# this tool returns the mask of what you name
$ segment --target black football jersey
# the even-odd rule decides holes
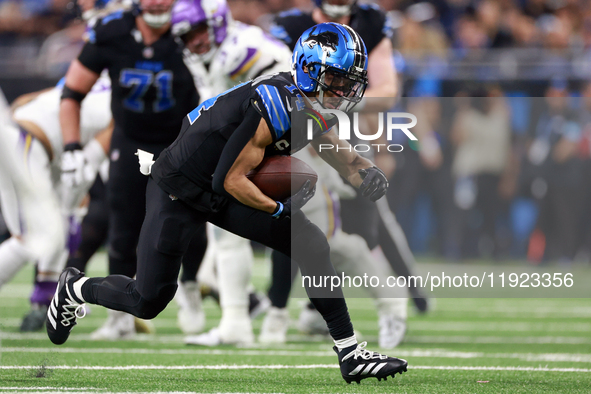
[[[295,85],[290,73],[284,72],[276,74],[262,76],[254,80],[239,85],[217,96],[205,101],[185,116],[180,134],[174,142],[162,152],[152,169],[152,176],[163,189],[185,201],[194,201],[200,198],[203,192],[212,193],[212,178],[227,141],[242,122],[249,106],[253,105],[265,120],[273,136],[273,143],[266,148],[265,156],[282,155],[289,155],[305,147],[313,139],[326,132],[332,125],[320,127],[314,124],[310,131],[309,137],[306,127],[292,128],[292,121],[300,116],[305,117],[307,112],[301,94]],[[305,125],[306,121],[298,121],[297,125]]]
[[[384,12],[376,4],[360,4],[353,6],[349,26],[355,30],[362,38],[366,46],[368,54],[375,48],[384,37],[390,37],[392,33],[391,25]],[[312,18],[311,13],[305,13],[298,9],[293,9],[281,13],[276,17],[270,31],[274,36],[284,42],[293,50],[296,43],[300,36],[308,29],[317,24]]]
[[[128,12],[119,11],[100,19],[88,33],[88,40],[78,58],[83,65],[98,74],[104,69],[108,69],[112,84],[112,97],[111,108],[116,127],[130,137],[139,141],[170,144],[176,137],[180,129],[183,117],[199,103],[199,97],[190,72],[183,62],[182,47],[175,39],[170,30],[149,47],[145,45],[135,23],[136,13],[132,11]]]

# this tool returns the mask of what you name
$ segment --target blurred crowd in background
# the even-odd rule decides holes
[[[392,40],[397,51],[397,66],[406,76],[418,77],[428,75],[447,79],[473,77],[479,79],[510,78],[544,78],[557,73],[570,77],[585,78],[591,73],[589,61],[591,42],[591,8],[586,0],[437,0],[421,2],[406,0],[380,0],[376,3],[387,11],[393,32]],[[76,8],[72,0],[0,0],[0,66],[10,71],[58,74],[66,68],[67,61],[81,44],[80,39],[83,24],[76,18]],[[230,0],[230,6],[235,19],[268,28],[273,15],[293,7],[308,9],[313,7],[311,0]]]
[[[591,258],[591,155],[591,86],[585,82],[591,75],[591,2],[572,0],[438,0],[419,2],[400,0],[381,0],[376,3],[387,11],[395,53],[393,61],[400,76],[401,107],[430,122],[419,127],[419,144],[410,144],[407,140],[391,141],[405,145],[404,153],[397,154],[389,201],[405,231],[414,252],[432,254],[456,261],[474,258],[527,259],[533,263],[558,262],[589,262]],[[20,78],[59,79],[80,50],[85,26],[76,16],[76,6],[69,0],[0,0],[0,80],[9,99],[26,92],[9,85]],[[228,0],[235,19],[271,29],[273,15],[294,7],[309,9],[313,7],[311,0]]]

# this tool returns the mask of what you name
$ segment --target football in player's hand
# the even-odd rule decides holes
[[[288,156],[273,156],[264,158],[259,166],[247,174],[248,179],[252,181],[264,194],[277,201],[284,201],[299,190],[307,180],[311,181],[310,188],[316,184],[318,177],[314,170],[307,164],[301,160]]]

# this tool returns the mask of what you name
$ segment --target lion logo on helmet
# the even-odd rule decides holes
[[[336,46],[338,45],[339,39],[338,34],[334,32],[329,31],[325,31],[318,34],[311,34],[303,43],[308,45],[311,50],[315,45],[320,45],[321,49],[326,52],[336,52]]]

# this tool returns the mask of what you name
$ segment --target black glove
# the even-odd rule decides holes
[[[385,195],[389,184],[386,175],[378,167],[374,166],[367,169],[361,170],[358,171],[363,181],[359,188],[363,197],[368,197],[373,203]]]
[[[313,197],[315,193],[316,187],[310,187],[312,181],[308,180],[304,184],[299,191],[289,198],[284,202],[277,202],[277,207],[275,211],[272,215],[275,219],[283,219],[288,217],[290,218],[292,214],[297,212]]]

